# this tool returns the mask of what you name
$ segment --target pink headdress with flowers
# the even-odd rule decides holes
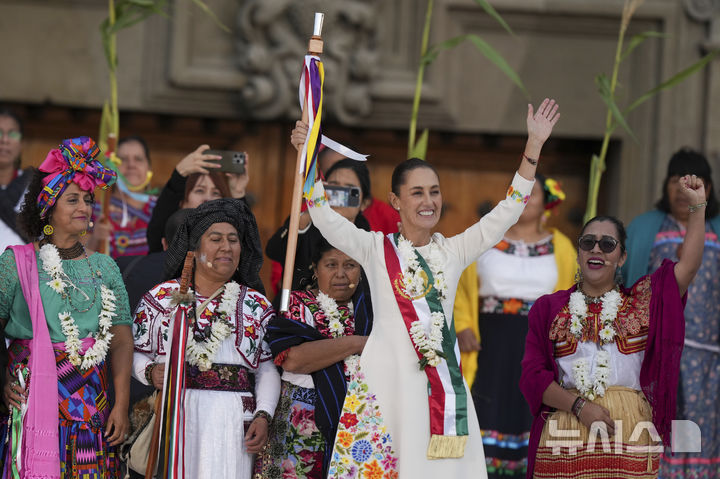
[[[114,183],[117,175],[113,170],[106,168],[96,159],[100,152],[99,148],[91,138],[86,136],[63,140],[58,149],[52,149],[38,169],[48,174],[43,180],[43,188],[37,199],[41,218],[45,218],[48,211],[55,203],[70,183],[75,183],[82,190],[91,192],[98,187],[105,189]]]

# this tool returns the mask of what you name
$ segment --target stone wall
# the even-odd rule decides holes
[[[157,16],[120,34],[118,50],[120,63],[119,94],[122,111],[169,117],[228,119],[286,127],[298,116],[296,82],[314,10],[324,11],[327,83],[327,124],[349,137],[368,131],[403,131],[408,125],[425,4],[423,0],[207,0],[231,32],[224,32],[187,0],[173,0],[169,18]],[[435,43],[459,34],[476,33],[494,45],[520,74],[535,104],[547,95],[558,98],[564,115],[553,138],[558,141],[595,143],[603,133],[605,107],[596,92],[594,76],[611,68],[622,4],[620,0],[496,0],[492,2],[516,32],[515,38],[508,35],[470,0],[436,0],[431,43]],[[80,109],[98,109],[108,94],[107,74],[98,28],[106,13],[106,2],[94,0],[0,0],[0,100],[20,105],[50,105]],[[716,171],[720,170],[720,58],[705,71],[644,105],[628,117],[638,141],[618,129],[608,181],[606,210],[627,219],[649,207],[657,196],[669,155],[684,144],[709,153]],[[443,135],[489,136],[512,139],[524,133],[525,96],[469,44],[444,53],[429,68],[424,86],[420,125],[436,132],[431,149],[442,162],[456,150],[441,151]],[[701,57],[707,49],[720,46],[720,14],[718,3],[699,0],[646,0],[631,24],[631,34],[653,29],[664,32],[668,38],[650,40],[632,53],[618,78],[628,98],[634,98]],[[402,155],[403,134],[396,134],[397,154]],[[590,160],[556,157],[558,164]],[[360,145],[371,155],[373,145]],[[490,169],[505,169],[491,163]]]

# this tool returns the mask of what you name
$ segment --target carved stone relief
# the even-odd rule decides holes
[[[684,0],[685,9],[688,16],[697,22],[703,23],[707,22],[710,26],[708,36],[704,46],[708,49],[720,47],[720,0]]]
[[[322,58],[325,70],[324,111],[347,125],[369,116],[372,109],[371,84],[378,65],[377,10],[376,0],[309,0],[301,2],[290,0],[250,0],[243,3],[238,14],[236,39],[237,65],[247,79],[241,91],[244,100],[256,118],[298,117],[300,109],[296,92],[300,73],[299,59],[305,53],[312,28],[314,12],[325,12],[325,20],[322,35],[325,42]]]

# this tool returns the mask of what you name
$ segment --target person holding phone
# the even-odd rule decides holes
[[[360,229],[370,231],[370,225],[362,213],[369,197],[370,183],[369,171],[364,163],[348,159],[344,159],[334,164],[327,172],[326,176],[328,185],[335,193],[331,198],[331,207],[337,212]],[[305,211],[301,214],[292,287],[293,290],[303,289],[312,283],[311,258],[315,257],[317,248],[321,241],[323,236],[320,232],[312,223],[309,213]],[[277,275],[273,277],[273,286],[281,280],[287,246],[288,218],[269,240],[266,246],[266,255],[272,260],[280,264],[280,269]]]
[[[158,199],[147,229],[147,240],[150,253],[163,251],[162,240],[166,219],[180,208],[193,208],[206,201],[220,197],[242,199],[246,198],[246,189],[249,182],[249,155],[245,152],[230,152],[244,154],[244,172],[240,172],[232,168],[232,156],[223,163],[223,152],[216,150],[211,150],[209,145],[205,144],[200,146],[181,160],[173,171]],[[186,191],[188,183],[191,183],[190,192]]]

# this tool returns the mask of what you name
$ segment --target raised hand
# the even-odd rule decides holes
[[[554,99],[545,98],[535,113],[532,104],[528,104],[527,124],[528,134],[528,141],[543,144],[549,137],[554,126],[560,117],[558,110],[559,106]]]
[[[706,195],[703,180],[695,175],[687,175],[679,179],[681,187],[680,190],[682,196],[684,196],[690,206],[695,206],[705,202],[706,200]]]
[[[291,143],[298,151],[302,149],[302,147],[305,142],[307,136],[308,130],[308,124],[298,119],[294,128],[291,133]]]
[[[219,160],[223,157],[216,155],[208,155],[203,153],[207,150],[211,148],[207,145],[201,145],[194,151],[189,154],[179,162],[176,168],[177,171],[181,176],[186,177],[194,173],[209,174],[209,169],[220,168],[219,163],[210,160]]]

